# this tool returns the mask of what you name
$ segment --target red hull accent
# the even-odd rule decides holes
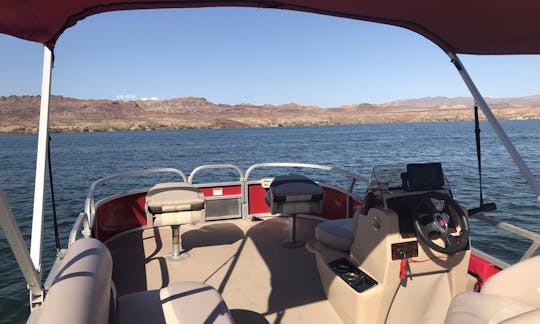
[[[252,184],[248,186],[249,208],[248,212],[251,216],[251,214],[256,214],[269,213],[269,208],[266,203],[265,198],[266,193],[267,189],[263,188],[260,184]]]
[[[490,277],[496,273],[502,270],[498,267],[492,263],[478,256],[471,254],[469,265],[469,273],[471,273],[481,280],[478,283],[478,288],[481,288],[482,284]]]
[[[361,202],[347,196],[343,191],[328,187],[324,187],[324,196],[323,211],[318,216],[328,219],[335,219],[348,218],[353,217],[355,210],[362,206]],[[350,213],[351,214],[347,215],[347,199],[350,199],[351,204]]]
[[[103,242],[114,235],[130,229],[142,226],[147,224],[145,209],[146,193],[138,193],[117,198],[107,202],[97,208],[95,217],[96,221],[95,234],[96,237]]]
[[[121,197],[108,201],[97,208],[96,213],[95,237],[104,241],[117,234],[135,228],[146,225],[145,201],[146,197],[146,193],[138,193]],[[328,219],[337,219],[347,217],[347,195],[342,191],[332,188],[324,187],[325,193],[323,212],[317,216]],[[267,190],[258,184],[251,184],[248,189],[249,193],[249,215],[269,213],[269,209],[264,199]],[[204,187],[200,189],[206,197],[240,195],[241,191],[241,185],[234,185],[231,186]],[[355,209],[359,208],[362,204],[358,201],[351,198],[351,209],[349,217],[352,217]]]

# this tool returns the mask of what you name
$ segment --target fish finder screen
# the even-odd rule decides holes
[[[429,163],[425,164],[407,164],[407,176],[410,189],[415,191],[418,190],[427,190],[438,189],[444,186],[444,177],[441,164],[439,163]]]

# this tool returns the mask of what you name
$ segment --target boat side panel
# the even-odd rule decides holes
[[[104,242],[114,235],[130,229],[139,227],[147,224],[145,209],[146,193],[138,193],[121,197],[108,201],[101,205],[96,210],[95,220],[96,218],[95,237]]]
[[[122,232],[135,228],[147,225],[145,209],[146,192],[130,194],[107,201],[97,207],[96,212],[95,237],[104,242],[111,237]],[[323,186],[325,191],[324,204],[322,213],[315,215],[328,219],[338,219],[347,217],[347,199],[351,199],[350,217],[352,217],[354,210],[361,206],[361,202],[348,197],[346,193],[340,190],[331,187]],[[269,213],[269,209],[264,198],[267,190],[258,184],[249,185],[249,215]],[[215,187],[201,187],[200,190],[204,193],[205,197],[223,197],[241,195],[241,186],[217,186]]]
[[[232,186],[224,186],[202,187],[198,187],[199,190],[203,193],[205,197],[218,197],[222,196],[241,195],[241,186],[239,185],[236,185]]]
[[[324,197],[323,210],[321,214],[316,216],[328,219],[334,219],[349,218],[353,216],[355,210],[361,207],[362,203],[359,201],[349,196],[344,192],[340,190],[330,187],[323,186],[324,190]],[[347,215],[347,199],[350,199],[351,206],[349,215]]]
[[[248,209],[250,215],[257,214],[269,213],[270,212],[269,208],[266,203],[265,198],[266,193],[267,189],[262,187],[260,184],[250,184],[248,187],[249,201],[249,205]]]
[[[469,265],[469,273],[473,274],[477,279],[481,279],[479,280],[477,289],[481,288],[482,284],[486,282],[487,279],[501,270],[501,269],[492,263],[476,255],[471,254]]]

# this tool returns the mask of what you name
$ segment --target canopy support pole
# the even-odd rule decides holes
[[[34,267],[25,242],[7,201],[7,199],[1,187],[0,188],[0,227],[3,231],[26,281],[30,292],[30,303],[31,309],[40,305],[43,300],[43,289],[39,275]]]
[[[44,45],[44,55],[41,97],[38,142],[36,164],[35,185],[34,196],[32,230],[30,254],[32,260],[35,268],[41,276],[41,250],[43,230],[45,187],[45,178],[47,163],[47,152],[49,132],[49,121],[51,77],[53,58],[52,50]]]
[[[447,54],[460,74],[479,107],[481,108],[483,113],[498,137],[516,164],[519,170],[536,196],[537,199],[540,200],[540,187],[535,177],[531,172],[514,146],[506,133],[480,93],[460,60],[456,54],[449,51]]]

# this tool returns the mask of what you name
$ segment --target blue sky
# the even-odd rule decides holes
[[[108,13],[87,18],[65,32],[56,45],[52,93],[81,99],[152,98],[163,99],[190,96],[204,97],[213,102],[229,104],[249,103],[258,104],[279,104],[292,102],[330,107],[363,102],[382,103],[400,99],[430,96],[465,96],[469,94],[460,77],[442,51],[421,36],[399,28],[332,17],[278,10],[230,8],[136,11]],[[540,56],[479,57],[462,55],[462,60],[484,95],[491,97],[508,97],[540,94]],[[0,34],[0,95],[39,94],[43,50],[41,45],[20,40]]]

